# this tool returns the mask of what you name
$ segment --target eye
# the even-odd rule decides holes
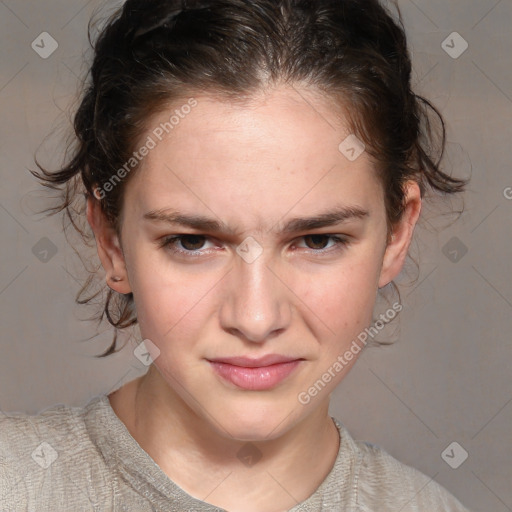
[[[302,236],[307,246],[313,245],[313,252],[317,252],[321,253],[326,252],[331,252],[332,249],[336,250],[341,249],[348,245],[348,240],[342,237],[333,235],[325,234],[313,234],[309,235]],[[329,248],[325,248],[325,243],[329,243],[329,239],[335,243]]]
[[[203,247],[206,237],[202,235],[190,234],[183,234],[185,235],[180,235],[164,238],[160,246],[168,248],[171,252],[188,255],[197,255],[205,251],[200,251]],[[177,248],[178,243],[185,249]]]

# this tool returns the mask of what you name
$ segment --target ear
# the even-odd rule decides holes
[[[390,283],[400,273],[406,258],[412,238],[415,226],[419,217],[421,210],[421,195],[419,185],[414,181],[410,181],[405,184],[404,190],[406,197],[406,205],[400,221],[394,226],[391,240],[388,244],[383,258],[383,262],[378,287],[381,288]]]
[[[100,202],[94,197],[89,195],[87,199],[87,219],[90,226],[94,233],[99,257],[102,265],[106,273],[106,281],[108,286],[113,290],[123,294],[131,293],[131,288],[128,279],[124,256],[118,235],[106,218],[101,208]]]

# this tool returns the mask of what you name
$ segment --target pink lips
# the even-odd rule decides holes
[[[272,388],[289,376],[302,360],[283,356],[270,354],[258,359],[243,357],[222,358],[209,361],[216,373],[233,384],[241,388],[248,390],[266,390]]]

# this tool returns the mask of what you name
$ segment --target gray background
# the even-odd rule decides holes
[[[512,383],[510,378],[512,311],[511,237],[512,179],[510,168],[512,104],[512,5],[510,0],[400,1],[413,55],[415,88],[441,108],[448,125],[447,171],[473,178],[464,199],[465,213],[458,219],[439,215],[440,202],[424,210],[410,254],[419,262],[419,273],[409,263],[399,280],[405,310],[379,337],[394,340],[394,344],[366,350],[353,370],[333,394],[331,413],[347,426],[355,438],[375,442],[397,458],[434,478],[475,511],[512,511],[512,433]],[[36,151],[45,164],[62,162],[63,145],[79,77],[83,74],[87,21],[100,2],[81,0],[50,0],[42,1],[2,0],[0,6],[2,60],[0,70],[0,139],[2,266],[0,281],[0,305],[2,328],[0,368],[0,410],[35,413],[58,402],[81,406],[97,393],[107,393],[147,370],[133,355],[133,348],[140,339],[136,331],[124,337],[129,343],[122,352],[103,360],[93,358],[110,344],[112,332],[106,323],[98,327],[84,320],[96,310],[74,304],[74,297],[87,274],[62,233],[61,218],[33,214],[49,203],[26,168],[34,168],[33,156]],[[55,53],[43,60],[30,45],[45,30],[59,43]],[[440,455],[455,440],[470,454],[461,466],[453,470]],[[455,31],[470,45],[463,54],[453,59],[441,45]],[[84,254],[92,267],[98,263],[93,251]],[[447,43],[457,52],[462,41],[450,38]],[[380,300],[375,313],[384,312],[388,306]],[[459,207],[462,202],[454,200],[447,206]],[[456,461],[462,452],[458,447],[453,453]],[[40,149],[39,145],[55,129],[54,133]]]

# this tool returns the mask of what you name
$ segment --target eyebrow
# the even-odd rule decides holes
[[[343,222],[356,219],[362,219],[369,216],[369,211],[357,206],[341,206],[331,210],[309,217],[296,217],[286,222],[286,223],[279,233],[288,234],[322,228],[336,225]],[[148,221],[159,222],[191,228],[199,231],[210,232],[222,232],[234,236],[237,234],[237,230],[220,221],[205,216],[197,215],[187,215],[181,212],[170,209],[162,209],[146,212],[142,218]]]

